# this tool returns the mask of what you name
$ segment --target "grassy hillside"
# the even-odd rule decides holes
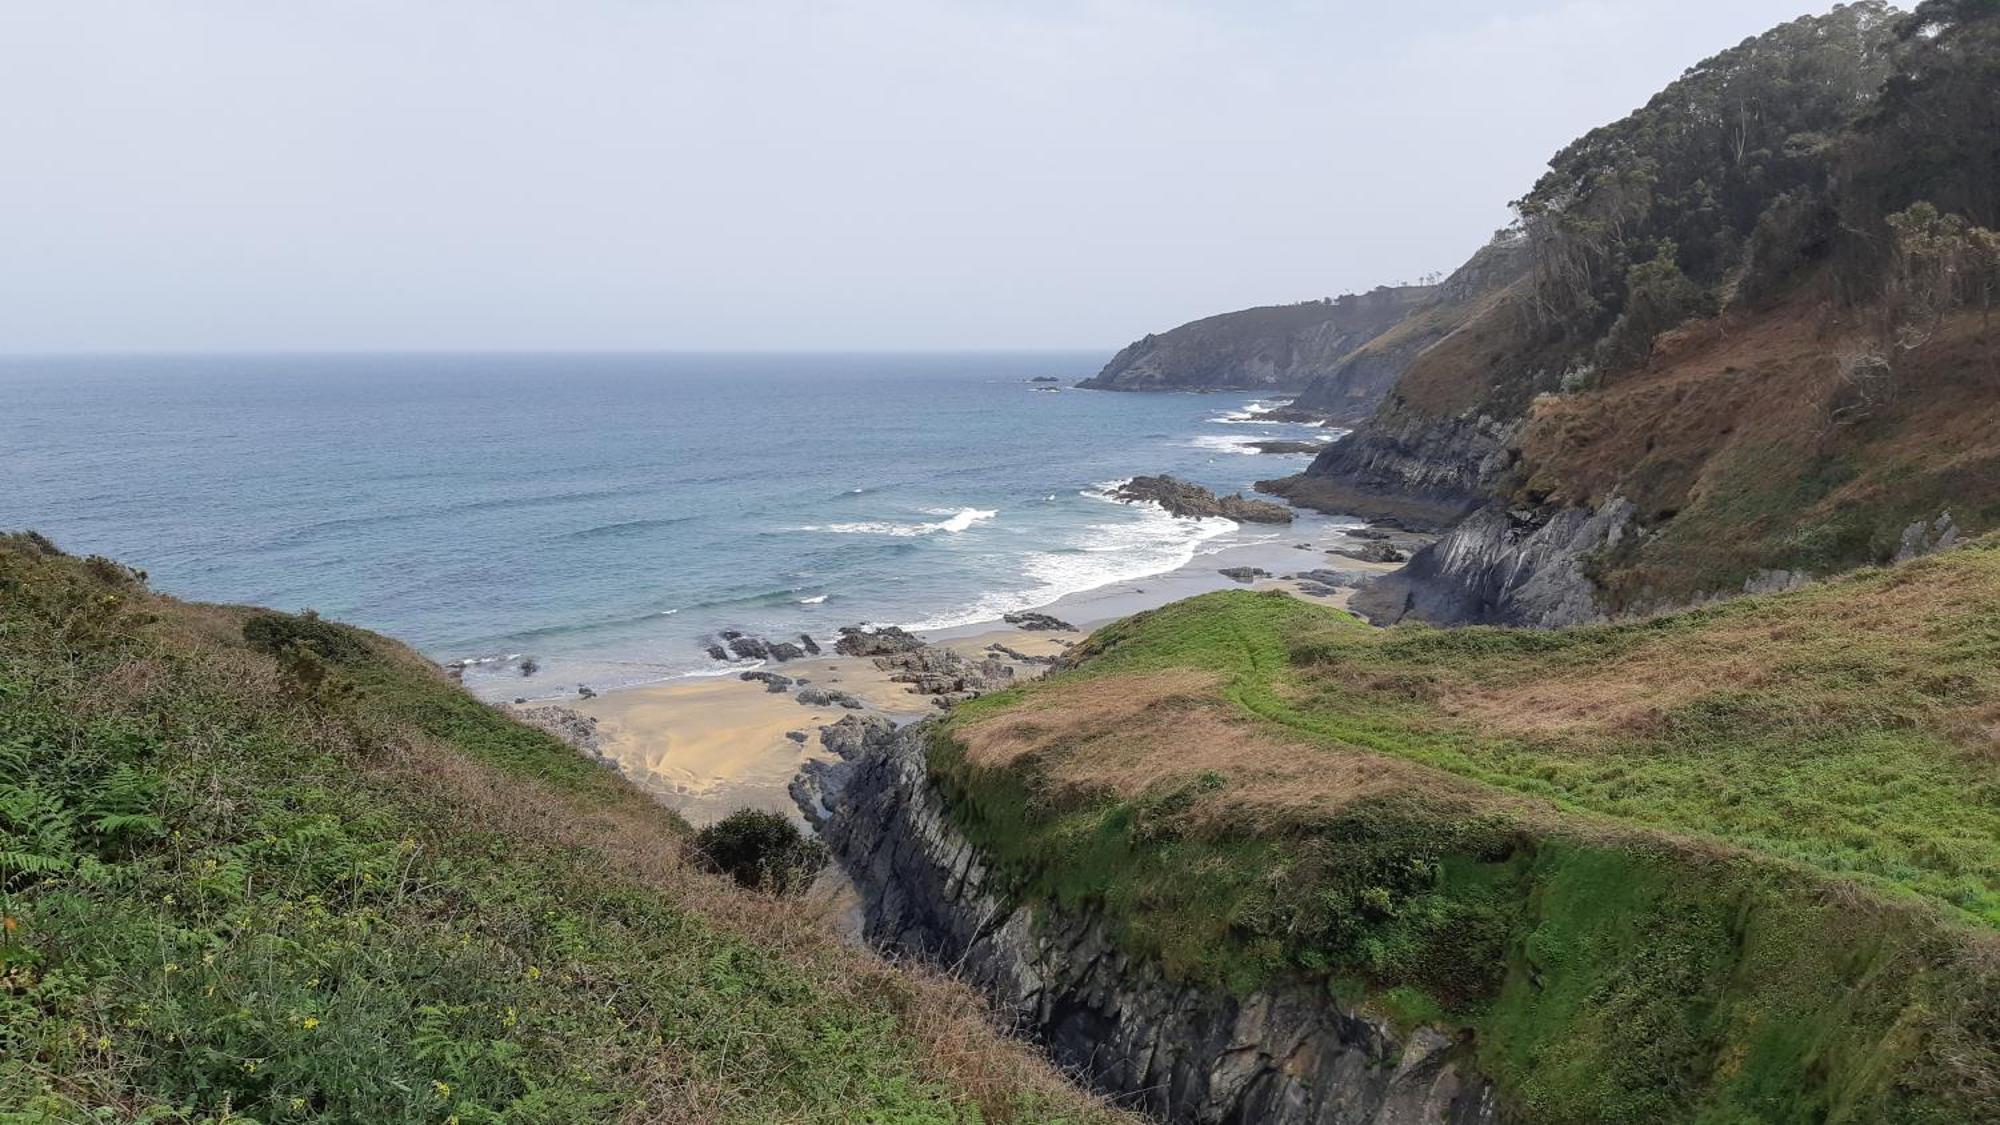
[[[63,558],[34,536],[0,536],[0,1121],[1023,1121],[1112,1119],[986,1025],[981,1006],[955,984],[897,970],[835,942],[811,908],[748,893],[684,865],[685,824],[556,741],[472,700],[416,655],[377,636],[308,617],[180,603],[147,593],[139,576],[106,561]]]
[[[1025,897],[1106,910],[1127,947],[1179,974],[1246,989],[1276,974],[1322,974],[1338,993],[1394,1018],[1463,1029],[1516,1112],[1534,1121],[1974,1121],[2000,1116],[2000,543],[1971,548],[1790,595],[1751,599],[1642,623],[1568,631],[1365,629],[1345,615],[1278,596],[1234,592],[1187,601],[1100,631],[1078,669],[962,708],[933,748],[932,767],[962,822]]]

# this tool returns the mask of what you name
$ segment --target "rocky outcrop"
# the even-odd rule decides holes
[[[1257,482],[1257,491],[1285,498],[1296,505],[1330,513],[1392,519],[1410,528],[1443,528],[1462,518],[1486,502],[1490,487],[1511,462],[1508,443],[1517,423],[1486,418],[1440,420],[1421,415],[1389,415],[1329,446],[1301,475]]]
[[[1350,608],[1383,626],[1407,618],[1445,625],[1490,624],[1557,628],[1601,619],[1595,585],[1586,573],[1586,560],[1596,552],[1616,547],[1630,531],[1635,510],[1625,499],[1614,497],[1595,509],[1565,508],[1550,513],[1490,507],[1471,515],[1438,540],[1416,552],[1401,570],[1383,576],[1356,594]]]
[[[1241,583],[1251,583],[1258,579],[1270,577],[1270,573],[1262,568],[1249,566],[1219,568],[1218,573],[1234,581]]]
[[[951,966],[1040,1040],[1057,1060],[1117,1100],[1171,1122],[1199,1125],[1488,1125],[1500,1119],[1493,1088],[1473,1069],[1470,1046],[1427,1028],[1402,1036],[1385,1023],[1342,1008],[1323,981],[1300,979],[1242,995],[1171,979],[1156,966],[1133,959],[1114,944],[1101,921],[1086,913],[1010,903],[973,848],[955,829],[927,775],[924,756],[926,729],[921,723],[874,744],[852,764],[828,810],[824,790],[810,790],[806,815],[825,824],[824,838],[861,893],[866,939],[888,950]]]
[[[1004,622],[1026,631],[1075,631],[1075,626],[1051,615],[1041,612],[1027,611],[1025,612],[1008,613],[1003,616]]]
[[[817,829],[824,827],[830,815],[832,802],[846,789],[855,772],[855,763],[868,753],[886,748],[896,735],[896,723],[882,716],[854,714],[820,728],[821,743],[836,759],[809,759],[788,785],[788,792],[808,823]],[[797,741],[806,741],[802,731]]]
[[[1098,374],[1078,386],[1094,389],[1154,391],[1220,390],[1295,391],[1333,369],[1344,358],[1404,318],[1433,292],[1431,286],[1382,287],[1365,294],[1344,296],[1334,300],[1247,309],[1194,321],[1162,334],[1149,335],[1121,350]]]
[[[1326,443],[1306,441],[1272,439],[1245,442],[1245,447],[1253,449],[1262,454],[1281,455],[1308,454],[1317,454],[1324,450]]]
[[[514,706],[501,706],[502,711],[513,718],[550,734],[577,749],[596,757],[602,757],[597,718],[558,705]]]
[[[878,657],[873,660],[877,667],[889,672],[891,682],[906,684],[911,693],[932,696],[937,701],[948,704],[1011,684],[1014,674],[1014,669],[990,653],[977,663],[950,649],[937,646],[925,646]]]
[[[1171,515],[1186,518],[1223,518],[1243,522],[1270,523],[1291,523],[1293,513],[1282,505],[1236,495],[1219,497],[1209,489],[1169,476],[1137,476],[1114,491],[1114,497],[1122,501],[1157,503]]]
[[[798,642],[784,641],[770,641],[750,636],[735,630],[725,630],[719,634],[720,642],[705,639],[703,643],[704,650],[711,658],[719,661],[738,660],[771,660],[781,663],[819,654],[820,648],[809,635],[801,634]]]
[[[843,627],[839,630],[840,636],[835,646],[836,653],[849,656],[880,656],[911,651],[925,647],[925,641],[895,625],[871,629],[859,625]]]

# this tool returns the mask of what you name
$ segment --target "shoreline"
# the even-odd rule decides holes
[[[508,707],[521,717],[561,722],[562,711],[583,716],[593,729],[571,739],[699,827],[745,807],[799,815],[787,788],[807,760],[833,758],[820,739],[820,728],[851,714],[879,714],[900,724],[939,712],[929,696],[917,694],[866,657],[836,655],[830,652],[747,670],[780,672],[816,688],[844,691],[858,698],[863,709],[801,704],[792,691],[772,692],[734,667],[710,676],[609,688],[588,699],[544,699]],[[1352,587],[1314,595],[1288,575],[1319,568],[1376,575],[1396,570],[1401,563],[1370,563],[1328,554],[1329,547],[1357,547],[1366,541],[1344,534],[1363,523],[1323,520],[1306,527],[1293,525],[1276,540],[1227,546],[1167,572],[1062,597],[1036,611],[1072,624],[1072,630],[1032,630],[991,622],[914,632],[928,643],[976,661],[993,656],[1010,668],[1015,682],[1040,676],[1049,666],[993,653],[996,644],[1028,657],[1051,658],[1110,621],[1208,592],[1225,589],[1282,590],[1307,602],[1346,609]],[[1266,570],[1268,575],[1243,583],[1218,572],[1228,567]]]

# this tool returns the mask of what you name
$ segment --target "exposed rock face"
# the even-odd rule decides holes
[[[1239,495],[1219,497],[1206,488],[1168,476],[1137,476],[1119,488],[1114,494],[1117,499],[1132,502],[1155,502],[1174,516],[1186,518],[1225,518],[1240,522],[1289,523],[1293,521],[1293,513],[1281,504],[1249,499]]]
[[[1325,449],[1301,475],[1257,482],[1257,490],[1284,498],[1297,505],[1331,513],[1392,518],[1411,528],[1444,528],[1486,502],[1490,485],[1512,461],[1507,445],[1516,425],[1487,418],[1442,420],[1421,416],[1386,415]]]
[[[1333,301],[1253,308],[1197,320],[1162,334],[1150,335],[1122,349],[1098,375],[1078,385],[1086,388],[1116,390],[1298,390],[1400,320],[1433,292],[1433,286],[1381,287],[1366,294],[1345,296]]]
[[[1909,525],[1903,532],[1894,561],[1899,563],[1956,546],[1960,538],[1960,533],[1950,513],[1946,511],[1931,521],[1918,520]]]
[[[820,728],[822,744],[840,760],[834,761],[815,759],[805,762],[788,786],[788,792],[806,820],[816,829],[823,828],[830,814],[831,804],[848,785],[856,769],[855,763],[865,754],[883,748],[896,737],[897,728],[893,722],[883,716],[855,714]],[[806,740],[802,732],[797,732],[801,743]]]
[[[1246,566],[1238,567],[1219,568],[1218,573],[1239,583],[1250,583],[1260,578],[1270,577],[1270,573],[1262,568]]]
[[[1155,965],[1134,961],[1112,944],[1102,924],[1088,915],[1008,904],[975,850],[948,821],[942,800],[929,784],[924,761],[925,728],[920,724],[870,747],[851,767],[825,821],[824,837],[863,897],[865,937],[886,949],[953,966],[1046,1044],[1055,1058],[1110,1094],[1166,1121],[1216,1125],[1492,1125],[1500,1115],[1491,1087],[1472,1069],[1470,1048],[1427,1028],[1403,1038],[1385,1024],[1342,1009],[1323,982],[1301,979],[1240,997],[1168,979]],[[811,818],[825,795],[814,790]]]
[[[1615,547],[1627,532],[1635,513],[1633,506],[1616,496],[1594,511],[1567,507],[1552,513],[1486,508],[1470,516],[1437,541],[1419,550],[1401,570],[1381,577],[1356,594],[1351,607],[1377,624],[1389,624],[1408,617],[1439,624],[1495,624],[1554,628],[1584,623],[1602,618],[1594,585],[1584,572],[1584,557],[1601,548]]]

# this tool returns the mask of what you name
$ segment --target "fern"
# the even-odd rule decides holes
[[[76,857],[74,812],[56,797],[36,789],[19,786],[0,787],[0,887],[10,890],[68,870]]]
[[[0,781],[19,782],[27,776],[33,748],[27,741],[19,739],[0,743]]]
[[[82,804],[83,818],[92,833],[107,842],[117,842],[124,839],[154,837],[164,833],[164,824],[153,811],[157,797],[157,782],[129,765],[121,765],[102,778],[89,789]]]

